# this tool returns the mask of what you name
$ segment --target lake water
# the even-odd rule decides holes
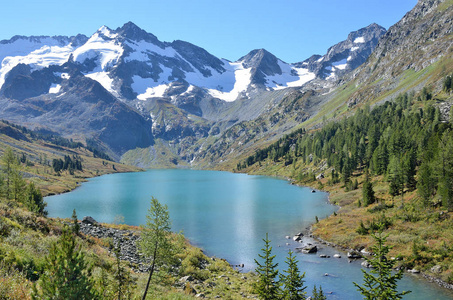
[[[254,176],[224,172],[185,170],[150,170],[145,172],[114,174],[93,178],[70,193],[47,197],[49,217],[70,218],[74,207],[80,219],[88,215],[100,222],[113,222],[118,215],[123,216],[125,223],[132,225],[145,224],[151,196],[168,206],[173,231],[182,231],[192,244],[200,247],[209,255],[227,259],[232,264],[245,264],[245,271],[255,269],[254,259],[258,257],[264,244],[262,240],[267,232],[280,270],[286,269],[285,259],[289,249],[293,250],[301,244],[285,238],[303,230],[315,221],[315,216],[322,218],[332,214],[337,208],[328,203],[328,194],[320,192],[312,193],[311,189],[294,186],[283,180],[261,176]],[[306,284],[309,295],[314,285],[322,285],[324,292],[332,292],[327,299],[362,299],[352,282],[362,283],[362,276],[360,261],[349,263],[345,254],[323,245],[316,255],[296,253],[300,270],[306,273]],[[414,291],[404,299],[453,299],[453,293],[439,288],[437,285],[428,283],[417,276],[406,275],[399,285],[402,289]],[[323,253],[332,256],[336,253],[342,254],[342,259],[318,257]]]

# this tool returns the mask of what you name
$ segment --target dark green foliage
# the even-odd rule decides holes
[[[79,157],[75,156],[71,159],[72,158],[68,155],[64,155],[64,160],[60,159],[53,159],[52,166],[55,172],[59,172],[63,170],[69,170],[70,172],[76,170],[83,171],[81,159]]]
[[[316,285],[314,285],[312,293],[312,295],[311,299],[314,300],[327,300],[327,298],[324,294],[321,286],[319,286],[319,290],[317,290]]]
[[[364,184],[363,182],[362,191],[362,201],[364,206],[367,206],[375,202],[376,200],[373,188],[373,185],[368,176],[367,175]]]
[[[280,284],[276,279],[279,273],[277,269],[278,263],[272,263],[276,255],[272,255],[272,248],[270,245],[270,240],[268,239],[268,235],[266,232],[266,238],[262,240],[264,241],[265,245],[262,249],[263,254],[257,254],[263,261],[262,263],[258,262],[255,258],[255,262],[257,266],[255,270],[258,275],[259,279],[254,285],[254,293],[258,294],[259,298],[267,300],[277,299],[280,293]]]
[[[97,299],[90,276],[90,271],[87,265],[84,255],[79,246],[77,246],[75,237],[68,228],[65,228],[61,236],[57,242],[53,244],[47,257],[44,267],[44,271],[38,283],[39,289],[34,285],[33,299],[72,299],[76,300],[81,299]]]
[[[417,190],[418,194],[421,198],[424,206],[427,207],[430,205],[430,201],[434,194],[436,188],[434,174],[430,162],[423,162],[419,168],[418,175]]]
[[[286,262],[289,269],[282,271],[287,274],[280,274],[281,279],[280,280],[284,287],[282,294],[282,299],[289,300],[306,299],[305,295],[306,295],[305,289],[304,282],[305,273],[301,274],[297,266],[298,260],[293,256],[293,252],[290,250],[287,257]]]
[[[365,258],[366,261],[371,264],[372,267],[370,273],[362,270],[364,277],[364,282],[362,286],[354,282],[354,284],[358,289],[365,299],[374,300],[383,299],[387,300],[396,299],[401,299],[403,295],[410,293],[410,291],[397,292],[397,283],[403,276],[403,270],[393,273],[392,271],[396,261],[387,258],[390,247],[385,245],[387,236],[383,234],[383,226],[378,226],[380,227],[377,234],[371,234],[376,243],[371,249],[375,255],[370,258]]]
[[[288,165],[294,165],[294,173],[297,180],[308,182],[312,181],[312,174],[302,167],[298,170],[295,164],[296,159],[306,164],[316,163],[324,159],[333,170],[328,184],[336,184],[341,179],[347,191],[354,189],[354,184],[351,180],[352,173],[360,173],[367,167],[373,175],[382,175],[389,181],[389,193],[394,196],[401,195],[402,201],[405,192],[418,188],[422,188],[419,194],[426,206],[436,197],[440,198],[443,206],[449,209],[453,209],[453,157],[449,154],[453,153],[453,136],[451,123],[442,122],[440,110],[427,102],[424,108],[413,108],[414,93],[400,95],[392,102],[387,102],[371,110],[367,107],[358,110],[355,115],[337,122],[326,123],[320,130],[310,133],[300,130],[285,136],[267,148],[258,151],[242,163],[238,163],[238,169],[266,159],[283,162]],[[432,95],[428,88],[423,88],[418,97],[424,101],[431,99]],[[365,190],[371,191],[369,184],[365,184]],[[360,204],[368,205],[374,201]],[[417,179],[423,182],[418,184]]]
[[[29,210],[38,214],[45,216],[47,215],[47,210],[46,212],[45,208],[47,204],[43,199],[43,197],[40,190],[36,188],[33,182],[32,182],[27,186],[26,193],[25,204]]]
[[[79,235],[80,227],[77,216],[76,211],[77,210],[73,209],[72,220],[73,225],[72,226],[72,231],[75,235]]]

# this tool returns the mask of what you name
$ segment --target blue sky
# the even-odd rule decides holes
[[[417,0],[281,0],[277,1],[263,0],[169,0],[165,1],[147,0],[111,0],[107,1],[87,0],[5,0],[8,4],[2,3],[0,22],[0,40],[8,39],[15,35],[74,35],[80,32],[89,36],[103,25],[115,29],[130,21],[164,41],[183,40],[202,47],[214,55],[234,61],[254,49],[264,48],[288,63],[299,62],[314,54],[324,54],[329,47],[346,38],[348,33],[376,22],[388,29],[416,5]]]

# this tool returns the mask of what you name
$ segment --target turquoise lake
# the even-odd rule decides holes
[[[145,224],[147,211],[152,196],[168,206],[173,231],[182,231],[191,243],[202,248],[208,255],[227,259],[232,265],[245,264],[244,271],[254,270],[255,266],[254,262],[264,244],[262,240],[268,232],[280,271],[286,269],[285,259],[289,249],[293,250],[301,244],[285,238],[302,231],[315,221],[315,216],[323,218],[333,213],[337,208],[328,203],[328,194],[321,192],[312,193],[311,189],[291,185],[286,181],[268,177],[212,171],[180,170],[150,170],[145,172],[113,174],[90,179],[72,192],[44,198],[48,204],[47,208],[50,217],[70,218],[75,208],[80,219],[88,215],[100,222],[113,222],[118,215],[123,216],[125,223],[132,225]],[[300,270],[306,274],[306,284],[309,295],[314,285],[322,285],[323,291],[328,293],[328,299],[363,299],[352,282],[362,283],[361,261],[349,262],[344,253],[321,244],[318,254],[296,254]],[[398,286],[403,290],[413,290],[403,299],[453,299],[453,293],[428,282],[418,276],[406,274]],[[319,254],[326,254],[332,256],[339,252],[343,258],[320,258]],[[304,242],[312,242],[308,238]]]

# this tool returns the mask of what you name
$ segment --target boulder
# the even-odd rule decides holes
[[[294,236],[293,239],[295,241],[300,241],[302,238],[299,236]]]
[[[364,267],[367,268],[371,268],[372,267],[371,263],[368,262],[368,261],[364,261],[360,264]]]
[[[295,249],[301,251],[303,253],[308,254],[312,253],[316,253],[318,250],[316,245],[310,245],[312,246],[308,246],[297,248]]]
[[[93,218],[90,216],[85,216],[82,221],[85,224],[96,225],[97,223],[97,221]]]
[[[341,255],[339,254],[334,254],[334,256],[332,257],[337,258],[341,258]]]
[[[432,267],[431,270],[432,273],[441,273],[442,269],[443,268],[439,265],[436,265]]]
[[[362,256],[359,252],[355,251],[352,251],[347,253],[347,257],[350,259],[358,259],[362,258]]]

